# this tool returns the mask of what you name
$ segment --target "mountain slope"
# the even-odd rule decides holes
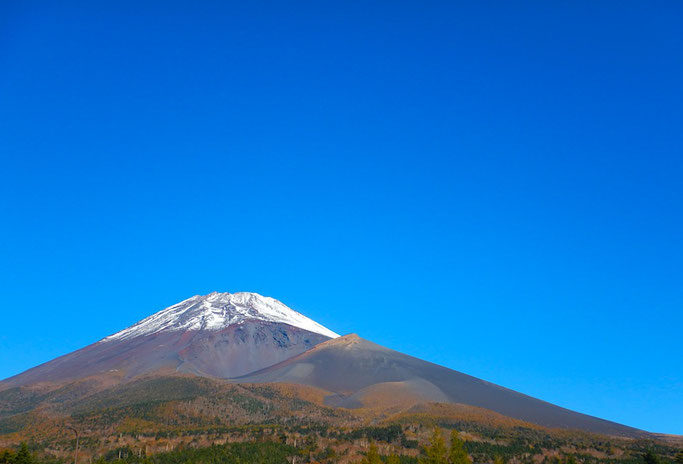
[[[302,354],[254,373],[233,380],[237,382],[260,383],[287,382],[313,386],[335,393],[326,399],[327,404],[350,408],[369,407],[379,398],[411,398],[415,403],[424,401],[459,403],[488,409],[509,417],[549,427],[581,430],[612,435],[631,436],[641,436],[647,433],[632,428],[568,410],[465,374],[382,347],[352,334],[323,343]]]
[[[462,404],[485,409],[515,419],[543,426],[633,437],[646,436],[645,432],[568,410],[450,369],[388,349],[353,335],[342,337],[274,299],[251,293],[214,293],[193,297],[163,310],[101,341],[0,382],[7,404],[0,404],[0,411],[27,412],[38,405],[36,391],[55,391],[70,384],[80,386],[75,391],[92,394],[103,388],[115,388],[141,378],[191,376],[230,379],[234,383],[287,383],[313,387],[325,392],[325,406],[370,410],[375,414],[391,414],[419,404],[436,403]]]
[[[319,343],[339,335],[275,300],[253,293],[214,293],[203,296],[195,296],[161,311],[124,330],[93,344],[0,382],[0,390],[13,387],[43,382],[57,383],[116,371],[124,380],[154,372],[172,373],[177,372],[224,378],[242,375],[276,363],[301,353]]]

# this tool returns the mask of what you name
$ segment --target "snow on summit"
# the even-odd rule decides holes
[[[232,325],[239,324],[247,320],[259,320],[278,323],[284,323],[333,338],[340,336],[336,333],[288,307],[276,299],[249,292],[225,293],[215,292],[207,295],[197,295],[160,311],[121,331],[102,340],[103,341],[123,340],[143,335],[147,335],[163,331],[220,330]]]

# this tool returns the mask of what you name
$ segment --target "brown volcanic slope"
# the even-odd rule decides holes
[[[147,373],[170,373],[177,372],[209,377],[227,378],[245,374],[279,362],[301,353],[324,341],[329,340],[329,337],[284,324],[259,321],[247,321],[239,325],[216,331],[163,332],[121,340],[101,341],[38,366],[0,382],[0,390],[39,383],[60,383],[107,373],[118,373],[124,379],[131,379]]]
[[[325,342],[304,353],[259,371],[233,380],[245,383],[274,383],[278,382],[295,383],[317,387],[334,393],[325,399],[327,404],[350,408],[369,407],[376,398],[412,395],[419,402],[425,401],[459,403],[488,409],[509,417],[548,427],[580,430],[611,435],[634,437],[647,436],[647,432],[565,409],[465,374],[403,354],[368,341],[353,334]]]
[[[209,377],[227,378],[246,374],[274,364],[306,351],[315,345],[337,335],[276,300],[253,293],[243,292],[232,294],[215,292],[204,296],[197,295],[158,312],[126,329],[89,346],[58,358],[0,382],[0,390],[39,383],[61,383],[104,374],[125,381],[147,373],[172,374],[177,372]]]

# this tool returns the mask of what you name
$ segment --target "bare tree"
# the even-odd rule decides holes
[[[69,425],[64,426],[74,432],[76,437],[76,441],[74,457],[74,464],[78,464],[79,443],[80,433],[78,429],[73,426]]]

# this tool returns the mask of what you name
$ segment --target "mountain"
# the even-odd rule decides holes
[[[0,383],[0,389],[45,382],[56,383],[103,374],[116,374],[126,379],[156,372],[196,374],[200,376],[226,378],[247,374],[304,352],[319,343],[339,336],[339,335],[286,306],[278,300],[253,293],[214,293],[207,295],[197,295],[156,313],[128,328],[84,348],[36,367]]]
[[[647,436],[642,431],[565,409],[465,374],[394,351],[351,334],[342,337],[272,298],[244,292],[240,293],[216,293],[195,296],[163,310],[98,342],[0,382],[0,417],[8,418],[17,411],[27,412],[69,405],[83,413],[90,403],[85,399],[110,388],[112,398],[118,398],[131,382],[177,377],[205,380],[209,378],[223,384],[235,385],[262,384],[299,385],[298,391],[316,391],[320,399],[319,407],[343,411],[364,411],[373,417],[428,410],[434,404],[463,405],[493,412],[511,419],[546,427],[578,430],[618,436],[636,437]],[[174,389],[149,388],[156,401],[170,401],[177,393]],[[200,393],[206,402],[212,401],[211,411],[220,409],[210,394]],[[178,385],[174,380],[155,385]],[[124,394],[126,401],[135,399],[135,395]],[[116,403],[123,408],[125,401]]]
[[[294,383],[320,388],[331,393],[324,400],[329,405],[350,408],[365,408],[384,405],[433,402],[466,404],[490,410],[508,417],[548,427],[580,430],[611,435],[630,436],[643,436],[644,432],[636,429],[569,410],[459,372],[409,356],[381,346],[351,334],[322,343],[301,354],[272,366],[234,380],[246,383]]]

